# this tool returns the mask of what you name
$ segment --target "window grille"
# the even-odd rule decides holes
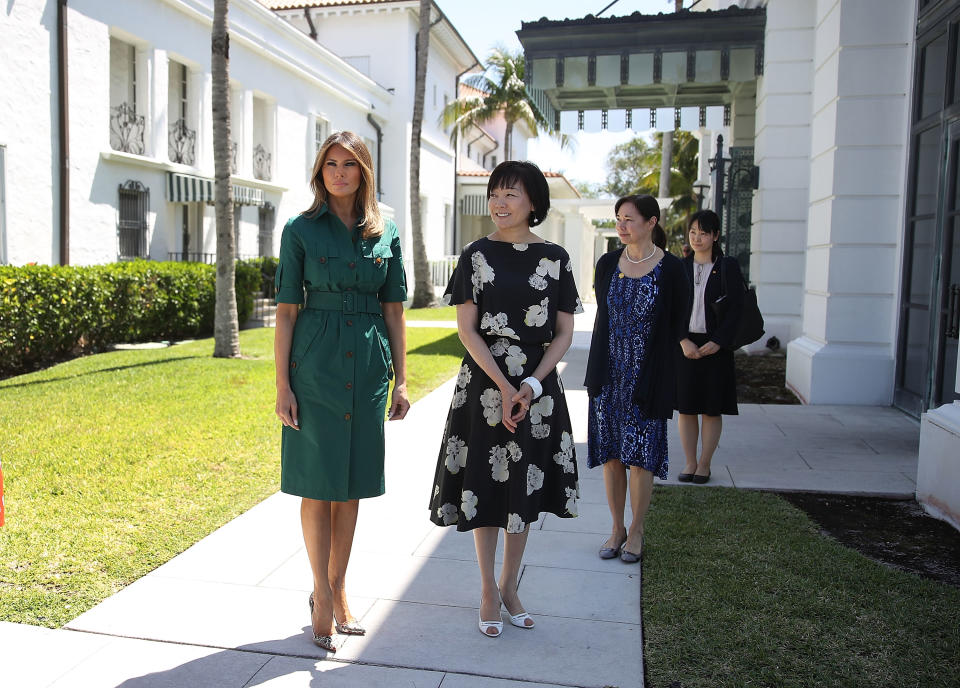
[[[149,258],[147,239],[147,217],[149,210],[149,190],[137,181],[129,180],[119,187],[118,254],[120,260],[131,260],[137,258]]]

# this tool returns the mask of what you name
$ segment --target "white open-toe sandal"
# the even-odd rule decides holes
[[[500,609],[500,605],[498,605],[498,620],[495,621],[483,620],[478,609],[478,623],[479,631],[485,636],[493,638],[500,636],[502,634],[503,626],[502,617],[499,617]],[[487,632],[491,629],[495,631],[494,633]]]
[[[514,626],[525,629],[531,629],[535,627],[535,622],[528,625],[524,622],[528,619],[533,621],[531,616],[526,611],[516,615],[512,615],[508,612],[510,623]]]

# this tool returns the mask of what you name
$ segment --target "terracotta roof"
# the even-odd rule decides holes
[[[457,174],[461,176],[482,177],[491,175],[491,171],[485,170],[459,170]],[[550,178],[564,178],[563,174],[550,171],[543,171],[544,176]]]
[[[384,4],[392,2],[397,2],[403,0],[257,0],[261,4],[270,9],[275,10],[294,9],[339,6],[373,4]]]
[[[654,22],[666,20],[695,20],[707,17],[723,17],[752,16],[766,13],[766,8],[743,9],[733,5],[726,9],[697,12],[686,10],[674,13],[643,14],[638,11],[626,16],[597,17],[591,14],[581,18],[557,20],[551,20],[545,17],[535,21],[521,21],[521,31],[530,28],[588,25],[647,22]]]

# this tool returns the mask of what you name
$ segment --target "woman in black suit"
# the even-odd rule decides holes
[[[685,456],[685,467],[678,477],[680,482],[707,483],[710,478],[712,457],[718,445],[722,430],[722,415],[738,415],[733,349],[731,345],[742,313],[743,293],[742,289],[731,289],[724,297],[721,270],[726,272],[727,285],[742,285],[742,271],[734,258],[724,256],[719,245],[721,219],[711,210],[701,210],[691,217],[688,234],[693,253],[682,260],[689,288],[687,337],[680,341],[683,354],[677,366],[677,391],[678,429]],[[728,304],[722,321],[718,322],[712,306],[721,296]],[[698,437],[702,448],[697,459]]]

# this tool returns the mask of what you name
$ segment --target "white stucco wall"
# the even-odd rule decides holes
[[[906,163],[914,4],[891,0],[820,0],[817,4],[814,37],[810,178],[802,325],[803,334],[788,345],[787,382],[808,403],[891,404],[893,399],[894,365]]]
[[[210,54],[211,0],[132,0],[122,3],[75,0],[68,5],[70,160],[70,263],[81,264],[111,262],[118,258],[117,225],[118,185],[136,179],[150,190],[148,242],[151,259],[167,259],[168,252],[182,250],[182,205],[166,201],[165,178],[170,170],[208,177],[213,176]],[[233,183],[260,188],[276,207],[276,247],[284,220],[308,206],[312,198],[307,185],[314,154],[313,123],[316,112],[373,141],[377,137],[366,116],[372,111],[389,120],[394,96],[252,0],[231,2],[231,83],[233,90],[233,139],[239,143],[239,168]],[[0,41],[4,46],[5,69],[0,71],[0,143],[5,147],[7,259],[13,263],[58,263],[57,132],[55,41],[56,3],[14,3],[0,22]],[[110,149],[110,107],[130,98],[128,44],[135,48],[137,112],[145,117],[144,155],[134,155]],[[174,91],[179,77],[168,68],[178,63],[188,66],[188,125],[196,130],[196,160],[193,166],[170,163],[168,151],[168,126],[181,116]],[[258,211],[253,206],[240,209],[240,254],[257,253]],[[190,225],[204,224],[203,243],[189,249],[214,253],[213,208],[190,204]],[[253,180],[253,144],[262,142],[272,155],[272,180]],[[124,60],[111,71],[111,54]]]
[[[17,3],[13,8],[5,7],[0,17],[0,43],[3,47],[3,66],[0,70],[0,126],[0,145],[4,146],[6,220],[6,257],[9,264],[20,265],[28,262],[59,263],[58,235],[59,213],[58,205],[59,185],[56,164],[58,149],[56,139],[58,106],[56,72],[56,3],[42,3]]]

